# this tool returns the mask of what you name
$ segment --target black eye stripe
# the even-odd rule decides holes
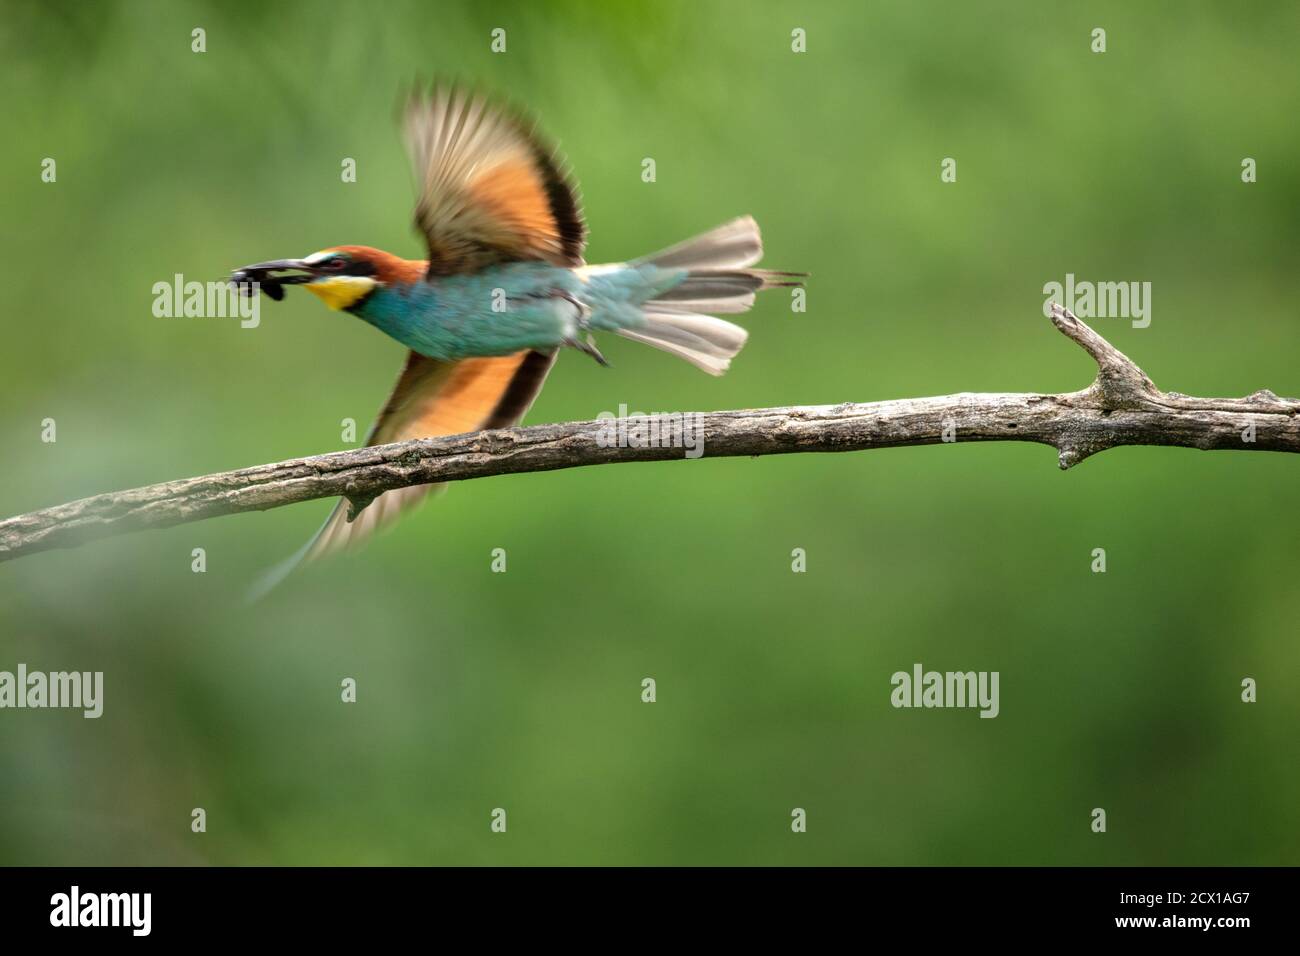
[[[372,263],[364,259],[358,259],[346,254],[335,254],[317,261],[315,265],[317,269],[339,275],[370,276],[374,275],[376,271]]]

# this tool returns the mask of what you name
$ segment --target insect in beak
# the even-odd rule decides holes
[[[253,264],[236,270],[231,275],[229,282],[242,296],[250,297],[261,291],[273,300],[280,301],[285,297],[284,286],[307,283],[315,277],[317,271],[302,259],[282,259]],[[297,274],[280,274],[293,269]]]

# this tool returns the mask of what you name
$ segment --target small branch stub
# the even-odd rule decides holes
[[[1140,405],[1143,400],[1159,396],[1160,392],[1136,364],[1063,306],[1053,302],[1050,306],[1052,323],[1064,334],[1083,348],[1098,364],[1098,374],[1093,387],[1106,407],[1112,410],[1133,405]]]
[[[381,492],[362,492],[350,491],[344,495],[348,505],[346,517],[348,523],[352,522],[378,497]]]

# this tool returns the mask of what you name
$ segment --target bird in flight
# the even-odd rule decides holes
[[[427,260],[408,260],[374,248],[352,245],[331,247],[300,258],[259,262],[235,271],[230,281],[244,294],[282,299],[288,286],[300,285],[333,308],[348,312],[398,341],[409,350],[398,380],[367,437],[367,445],[515,426],[531,406],[562,348],[575,349],[606,365],[592,333],[611,333],[661,349],[717,376],[725,371],[748,337],[745,328],[714,316],[748,311],[758,290],[799,284],[801,274],[754,269],[762,251],[759,229],[751,217],[740,218],[665,250],[621,263],[588,266],[583,259],[586,231],[575,186],[557,153],[516,113],[482,94],[449,84],[411,94],[402,112],[403,135],[419,191],[414,222],[426,245]],[[275,577],[276,581],[301,561],[354,546],[423,499],[434,486],[425,485],[385,491],[357,514],[342,499],[313,539]]]

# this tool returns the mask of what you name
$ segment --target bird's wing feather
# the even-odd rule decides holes
[[[428,94],[416,93],[409,98],[403,114],[403,133],[419,191],[415,221],[429,248],[428,273],[430,277],[476,271],[500,261],[541,260],[568,267],[581,265],[586,231],[577,194],[556,153],[540,139],[530,124],[481,95],[453,86],[435,86]]]
[[[524,351],[506,357],[469,359],[447,363],[410,352],[397,383],[366,440],[369,445],[513,426],[523,417],[539,392],[555,359],[555,353]],[[443,485],[420,485],[389,491],[378,496],[354,521],[347,522],[347,502],[341,500],[306,550],[307,560],[355,546],[376,531],[388,525]]]

